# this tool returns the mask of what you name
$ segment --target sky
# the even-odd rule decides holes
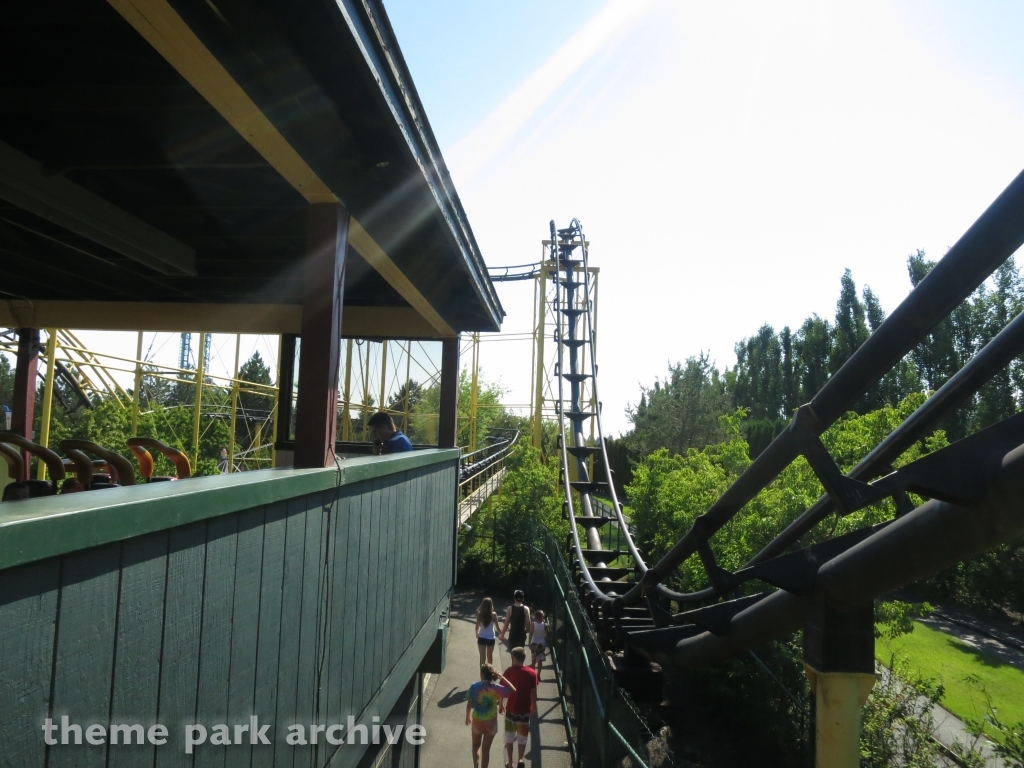
[[[733,2],[698,3],[685,0],[518,0],[512,4],[482,0],[383,0],[391,22],[488,266],[536,262],[551,218],[561,226],[579,217],[590,242],[591,263],[601,269],[597,339],[604,431],[612,436],[630,428],[625,409],[673,363],[705,351],[721,367],[735,364],[734,344],[765,324],[796,327],[811,313],[832,318],[843,270],[849,268],[859,286],[868,284],[890,312],[909,291],[905,258],[918,249],[939,258],[1024,166],[1024,3],[991,1]],[[480,352],[483,377],[506,388],[505,403],[529,402],[530,343],[486,338]],[[532,326],[532,284],[500,283],[497,289],[506,313],[502,335],[517,339]],[[134,357],[136,334],[81,334],[87,343]],[[216,336],[215,369],[225,374],[233,362],[234,338]],[[241,358],[256,349],[273,365],[277,340],[244,336]],[[164,364],[176,360],[176,335],[146,336]]]
[[[721,367],[735,364],[734,344],[765,324],[798,326],[810,313],[832,318],[843,271],[849,267],[859,287],[867,283],[891,312],[909,290],[905,259],[918,248],[939,259],[1024,166],[1024,4],[1007,2],[688,2],[680,0],[574,0],[558,3],[385,0],[386,9],[486,261],[491,266],[537,261],[550,218],[561,226],[578,217],[590,242],[591,263],[601,269],[597,340],[605,434],[627,431],[626,408],[673,363],[705,351]],[[507,402],[528,402],[530,347],[524,342],[488,342],[481,349],[483,376],[508,388]],[[530,330],[533,285],[504,282],[497,287],[507,316],[502,330],[511,334]]]

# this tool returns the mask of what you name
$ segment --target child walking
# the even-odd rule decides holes
[[[499,702],[515,692],[515,687],[489,664],[482,664],[480,670],[480,681],[473,683],[467,693],[466,718],[465,723],[472,726],[472,751],[474,768],[488,768],[490,747],[497,732],[497,719]],[[504,685],[496,684],[500,680]]]
[[[493,663],[493,655],[497,632],[498,617],[493,608],[493,600],[486,596],[482,601],[477,611],[475,631],[478,641],[480,665]]]
[[[536,671],[539,678],[546,657],[548,630],[545,614],[542,610],[535,610],[530,631],[529,645],[531,652],[531,665]]]

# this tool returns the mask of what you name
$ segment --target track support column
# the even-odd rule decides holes
[[[816,598],[804,626],[804,665],[815,699],[815,764],[817,768],[857,768],[860,763],[859,740],[862,708],[877,680],[874,670],[874,626],[873,603],[867,603],[848,611],[841,610],[822,598]]]
[[[321,468],[334,465],[336,435],[345,257],[347,252],[350,215],[340,203],[311,204],[308,216],[307,249],[304,267],[304,294],[298,395],[296,409],[295,468]]]

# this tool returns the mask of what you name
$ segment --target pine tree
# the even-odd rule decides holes
[[[868,337],[868,330],[865,321],[865,309],[857,295],[856,285],[852,277],[851,270],[846,269],[841,279],[841,287],[840,296],[837,302],[832,348],[829,358],[829,370],[831,375],[839,370]]]

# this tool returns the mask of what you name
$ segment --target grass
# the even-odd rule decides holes
[[[946,634],[916,622],[914,631],[893,640],[883,639],[876,640],[876,657],[880,663],[887,664],[894,652],[902,656],[925,677],[940,681],[946,690],[941,705],[960,719],[979,719],[987,713],[985,694],[987,693],[1000,721],[1010,724],[1024,721],[1024,672],[997,659]]]

